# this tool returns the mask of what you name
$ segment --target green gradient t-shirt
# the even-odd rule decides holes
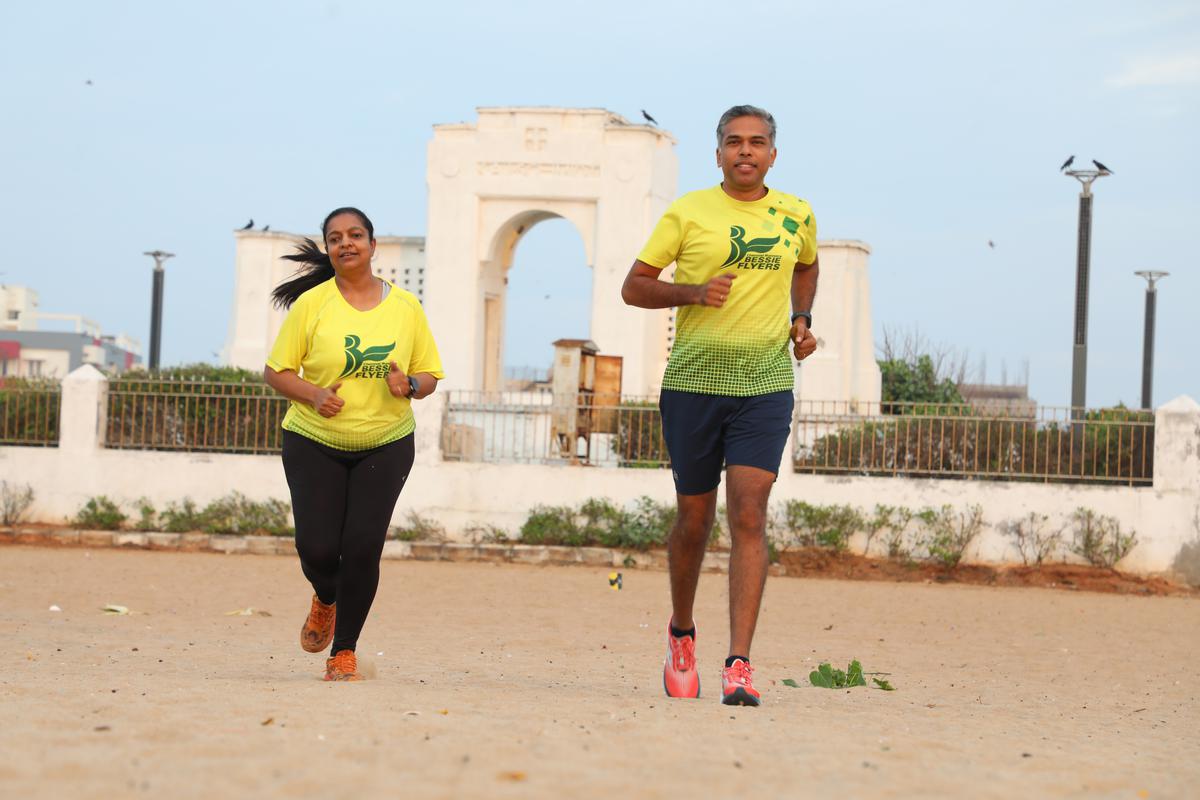
[[[675,262],[674,282],[700,286],[722,272],[737,275],[723,308],[694,305],[681,306],[677,312],[675,340],[662,383],[664,389],[730,396],[750,396],[793,389],[794,381],[789,347],[791,282],[796,264],[812,265],[817,255],[817,229],[810,205],[800,198],[771,189],[760,200],[745,202],[729,197],[720,186],[685,194],[674,202],[661,219],[637,259],[660,270]]]

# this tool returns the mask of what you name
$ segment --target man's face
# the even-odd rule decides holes
[[[717,150],[717,163],[724,173],[724,181],[728,187],[745,191],[763,186],[766,172],[773,166],[777,151],[771,143],[769,126],[765,120],[751,115],[733,118],[725,126],[721,143]]]

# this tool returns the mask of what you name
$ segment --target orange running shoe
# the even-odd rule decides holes
[[[326,660],[326,672],[323,680],[330,681],[363,681],[363,676],[357,672],[357,664],[355,651],[349,650],[343,650]]]
[[[300,640],[302,648],[307,652],[316,653],[322,651],[329,646],[333,637],[336,614],[336,604],[323,604],[314,593],[310,611],[300,633]]]
[[[700,682],[695,663],[695,641],[693,636],[675,637],[670,634],[670,624],[668,630],[668,650],[664,665],[663,682],[667,696],[677,698],[698,698],[700,694]]]
[[[722,703],[728,705],[760,706],[760,693],[754,689],[752,682],[753,668],[745,661],[737,658],[732,666],[722,669]]]

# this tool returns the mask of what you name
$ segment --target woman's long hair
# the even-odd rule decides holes
[[[277,308],[288,309],[302,293],[334,277],[335,273],[330,257],[311,239],[306,237],[297,248],[297,252],[283,256],[284,259],[296,262],[301,265],[293,277],[275,287],[271,294],[273,305]],[[342,207],[329,212],[322,224],[322,236],[325,237],[330,220],[341,214],[350,213],[358,217],[367,230],[370,241],[374,241],[374,228],[370,220],[361,210],[351,207]]]

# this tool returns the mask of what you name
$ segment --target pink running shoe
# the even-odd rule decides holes
[[[672,636],[668,625],[668,647],[667,656],[664,664],[663,681],[665,692],[669,697],[680,698],[698,698],[700,694],[700,682],[695,663],[695,641],[693,636],[686,636],[679,638]]]
[[[737,658],[731,667],[724,668],[722,672],[722,703],[728,705],[737,705],[760,706],[760,693],[753,688],[752,680],[753,668],[745,661]]]

